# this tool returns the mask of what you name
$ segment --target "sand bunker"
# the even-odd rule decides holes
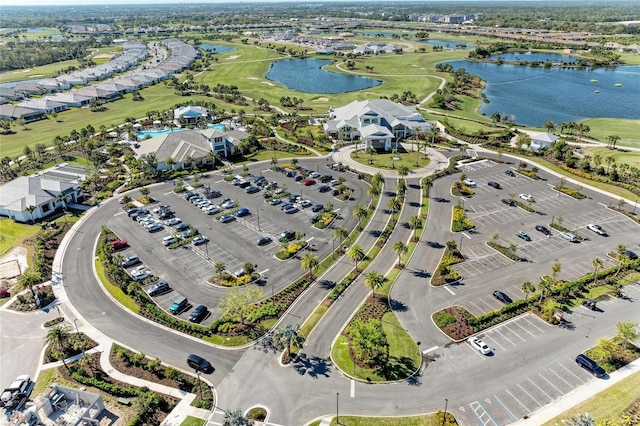
[[[253,80],[259,80],[259,78],[257,77],[245,77],[246,79]]]
[[[318,101],[325,102],[329,101],[329,98],[325,97],[322,97],[317,99]]]
[[[274,86],[274,85],[273,83],[264,81],[264,82],[261,83],[266,84],[270,86]]]
[[[113,56],[114,55],[106,54],[100,54],[93,57],[95,59],[111,59]]]
[[[229,57],[225,59],[230,60],[236,59],[240,57],[240,55],[234,55],[233,56],[229,56]]]

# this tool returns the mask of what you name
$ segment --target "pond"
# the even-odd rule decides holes
[[[457,45],[461,45],[463,44],[466,46],[465,49],[473,49],[476,47],[475,45],[467,44],[461,41],[446,40],[434,39],[429,39],[425,40],[421,40],[420,43],[441,47],[449,49],[455,49]]]
[[[372,78],[350,75],[327,71],[323,67],[328,65],[333,61],[329,60],[309,59],[290,59],[273,62],[264,77],[270,80],[279,83],[289,89],[307,93],[333,94],[350,92],[374,87],[382,83],[380,81]]]
[[[371,37],[388,38],[392,38],[394,35],[398,37],[402,37],[403,35],[404,34],[409,35],[411,34],[399,32],[401,33],[380,32],[370,31],[358,31],[357,34],[359,35]]]
[[[479,112],[489,117],[495,112],[511,116],[515,123],[541,127],[547,121],[561,122],[578,121],[587,118],[604,117],[634,119],[638,119],[638,99],[640,99],[640,66],[624,66],[612,68],[578,69],[545,68],[504,64],[473,62],[460,60],[447,62],[456,69],[464,68],[471,74],[479,75],[487,84],[483,92],[491,103],[481,105]]]
[[[167,134],[171,132],[175,133],[180,132],[186,130],[186,128],[174,128],[173,130],[169,129],[150,131],[141,131],[136,133],[139,139],[144,139],[151,138]],[[216,129],[220,131],[226,130],[224,124],[208,124],[207,127]]]
[[[513,52],[511,53],[507,53],[492,55],[489,59],[495,60],[500,58],[508,62],[524,61],[531,62],[544,62],[549,61],[553,63],[575,62],[578,58],[571,56],[553,53],[529,52]]]
[[[204,44],[199,44],[198,47],[210,53],[219,54],[220,54],[236,50],[236,48],[229,46],[218,45]]]

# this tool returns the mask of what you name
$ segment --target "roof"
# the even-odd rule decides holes
[[[207,108],[198,106],[187,106],[183,107],[177,108],[174,111],[174,117],[178,117],[183,116],[189,118],[194,118],[208,115],[208,111]]]
[[[365,126],[360,129],[361,137],[364,139],[371,136],[384,137],[389,137],[393,138],[394,136],[386,127],[374,124],[369,125]]]
[[[187,157],[200,158],[207,156],[212,149],[207,137],[203,133],[192,130],[185,130],[183,131],[170,133],[153,138],[147,139],[140,142],[140,148],[135,149],[138,157],[150,153],[154,153],[158,162],[165,162],[168,158],[172,158],[177,162],[182,163]]]
[[[541,132],[539,133],[531,134],[530,137],[532,141],[532,142],[547,143],[555,143],[558,139],[559,141],[560,137],[550,133],[545,132]]]
[[[12,104],[7,103],[0,105],[0,117],[5,117],[18,118],[31,116],[35,115],[39,115],[44,114],[40,111],[38,111],[28,108],[22,107]]]
[[[14,211],[23,211],[29,206],[38,206],[49,201],[59,193],[63,193],[75,188],[79,180],[85,177],[86,172],[82,168],[82,173],[77,174],[75,179],[72,180],[73,174],[65,173],[64,164],[57,167],[50,168],[37,175],[25,176],[19,177],[6,183],[0,187],[0,206],[6,209]]]

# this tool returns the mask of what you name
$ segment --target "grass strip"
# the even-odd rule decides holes
[[[137,304],[117,286],[110,283],[107,277],[103,266],[101,262],[96,260],[95,262],[95,266],[97,274],[102,284],[109,294],[114,298],[121,304],[131,311],[137,314],[139,313],[139,308]]]

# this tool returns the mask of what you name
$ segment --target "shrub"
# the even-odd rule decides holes
[[[433,314],[433,319],[436,324],[439,328],[444,328],[446,325],[454,323],[456,321],[455,317],[443,311],[439,311]]]
[[[462,206],[455,206],[453,211],[452,228],[452,232],[458,232],[463,231],[474,228],[476,226],[473,222],[466,218],[466,215]]]

